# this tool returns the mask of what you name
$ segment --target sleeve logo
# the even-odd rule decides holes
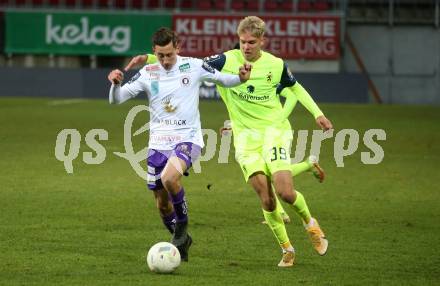
[[[204,62],[202,65],[202,68],[208,72],[212,73],[213,74],[215,73],[215,69],[208,64],[209,63]]]
[[[130,84],[134,82],[141,76],[140,72],[137,72],[128,82],[128,84]]]

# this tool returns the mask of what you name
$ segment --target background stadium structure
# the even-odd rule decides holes
[[[0,0],[0,153],[0,285],[347,285],[438,285],[440,281],[438,247],[440,240],[440,190],[436,181],[440,139],[438,123],[440,119],[440,0],[332,0],[253,1],[121,0]],[[298,219],[288,210],[294,222],[286,228],[297,250],[297,266],[283,272],[275,266],[280,254],[266,226],[260,224],[261,216],[257,200],[250,187],[244,183],[232,147],[227,164],[218,164],[218,149],[211,161],[201,163],[202,173],[185,177],[194,239],[190,263],[183,264],[174,275],[160,276],[149,272],[145,262],[146,252],[151,245],[168,237],[159,220],[152,196],[127,162],[112,152],[124,152],[123,121],[132,106],[146,103],[145,97],[120,106],[109,106],[107,99],[109,84],[105,77],[111,68],[122,68],[131,57],[130,53],[107,52],[96,46],[85,52],[75,53],[62,47],[50,53],[38,50],[37,41],[31,38],[21,43],[20,35],[38,36],[29,23],[38,18],[47,19],[50,14],[55,28],[65,15],[72,15],[74,25],[84,16],[90,24],[97,19],[111,23],[145,21],[151,29],[165,21],[171,27],[176,18],[194,16],[231,19],[254,14],[274,19],[339,19],[338,40],[340,50],[329,57],[291,57],[287,60],[295,75],[311,93],[335,126],[335,133],[343,129],[353,129],[361,134],[358,151],[344,157],[344,168],[336,167],[334,137],[322,142],[320,161],[327,173],[326,181],[319,185],[310,174],[304,174],[296,178],[295,186],[306,195],[312,211],[316,213],[330,241],[329,253],[321,258],[315,254]],[[73,162],[74,174],[67,174],[62,163],[55,158],[54,151],[57,134],[65,128],[77,129],[81,136],[79,155]],[[203,87],[201,106],[202,128],[218,130],[229,115],[212,87]],[[366,165],[361,162],[361,152],[369,152],[361,137],[368,129],[384,129],[388,138],[378,142],[386,155],[379,165]],[[87,131],[97,128],[108,130],[109,139],[101,141],[107,157],[101,165],[88,165],[83,162],[83,152],[94,152],[84,141]],[[310,152],[311,133],[317,126],[306,110],[298,105],[290,119],[297,139],[298,129],[309,132],[306,154]],[[144,148],[148,138],[146,134],[132,137],[135,151]],[[133,131],[148,121],[145,113],[136,118]],[[147,32],[138,38],[145,37],[145,52],[151,52]]]

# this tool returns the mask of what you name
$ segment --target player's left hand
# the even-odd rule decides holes
[[[243,83],[249,80],[252,67],[252,65],[247,63],[244,64],[244,65],[239,68],[239,73],[240,81]]]
[[[324,130],[325,131],[332,129],[333,129],[333,126],[330,120],[328,119],[323,115],[320,116],[316,118],[316,122],[320,128]]]

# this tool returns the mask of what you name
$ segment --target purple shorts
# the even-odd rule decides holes
[[[200,156],[201,152],[201,147],[197,145],[190,142],[184,142],[176,145],[173,150],[165,150],[149,149],[147,159],[147,169],[148,167],[147,175],[148,179],[147,182],[149,190],[155,190],[162,189],[163,185],[161,179],[161,174],[164,168],[167,163],[169,158],[174,156],[179,158],[185,161],[187,169],[191,167],[193,162]]]

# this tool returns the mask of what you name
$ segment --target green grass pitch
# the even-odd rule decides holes
[[[257,198],[249,186],[244,183],[241,172],[231,153],[228,164],[217,164],[218,152],[212,161],[202,163],[202,172],[184,179],[190,210],[190,230],[194,239],[189,263],[183,263],[173,275],[156,275],[147,269],[145,258],[148,248],[156,242],[169,240],[169,235],[161,224],[151,193],[125,160],[113,155],[115,151],[123,152],[123,123],[129,108],[144,101],[133,101],[120,106],[111,106],[104,100],[74,101],[59,101],[52,99],[0,98],[0,285],[276,285],[440,285],[440,189],[438,185],[440,154],[440,107],[322,104],[322,109],[335,125],[336,131],[349,128],[358,130],[362,137],[366,129],[377,128],[386,130],[387,141],[378,141],[386,153],[383,162],[377,165],[363,165],[360,152],[369,150],[361,144],[354,154],[345,158],[345,167],[337,168],[333,156],[334,139],[324,140],[320,160],[329,177],[321,185],[308,173],[295,178],[295,187],[304,194],[313,215],[318,218],[330,242],[329,251],[323,258],[315,254],[298,218],[290,208],[289,213],[294,220],[287,228],[297,252],[297,265],[289,269],[279,269],[280,250],[268,227],[261,224],[262,215]],[[62,163],[54,157],[56,135],[64,128],[74,128],[80,131],[82,139],[79,157],[73,162],[74,174],[67,174]],[[106,160],[101,165],[88,165],[82,162],[82,152],[92,151],[84,142],[85,133],[94,127],[108,130],[109,139],[101,142],[107,151]],[[228,116],[222,102],[202,101],[201,106],[202,127],[217,130]],[[316,129],[313,119],[302,107],[297,107],[292,118],[294,129]],[[147,139],[145,134],[134,137],[135,150],[141,150]],[[140,127],[147,118],[145,114],[136,119],[135,124]]]

